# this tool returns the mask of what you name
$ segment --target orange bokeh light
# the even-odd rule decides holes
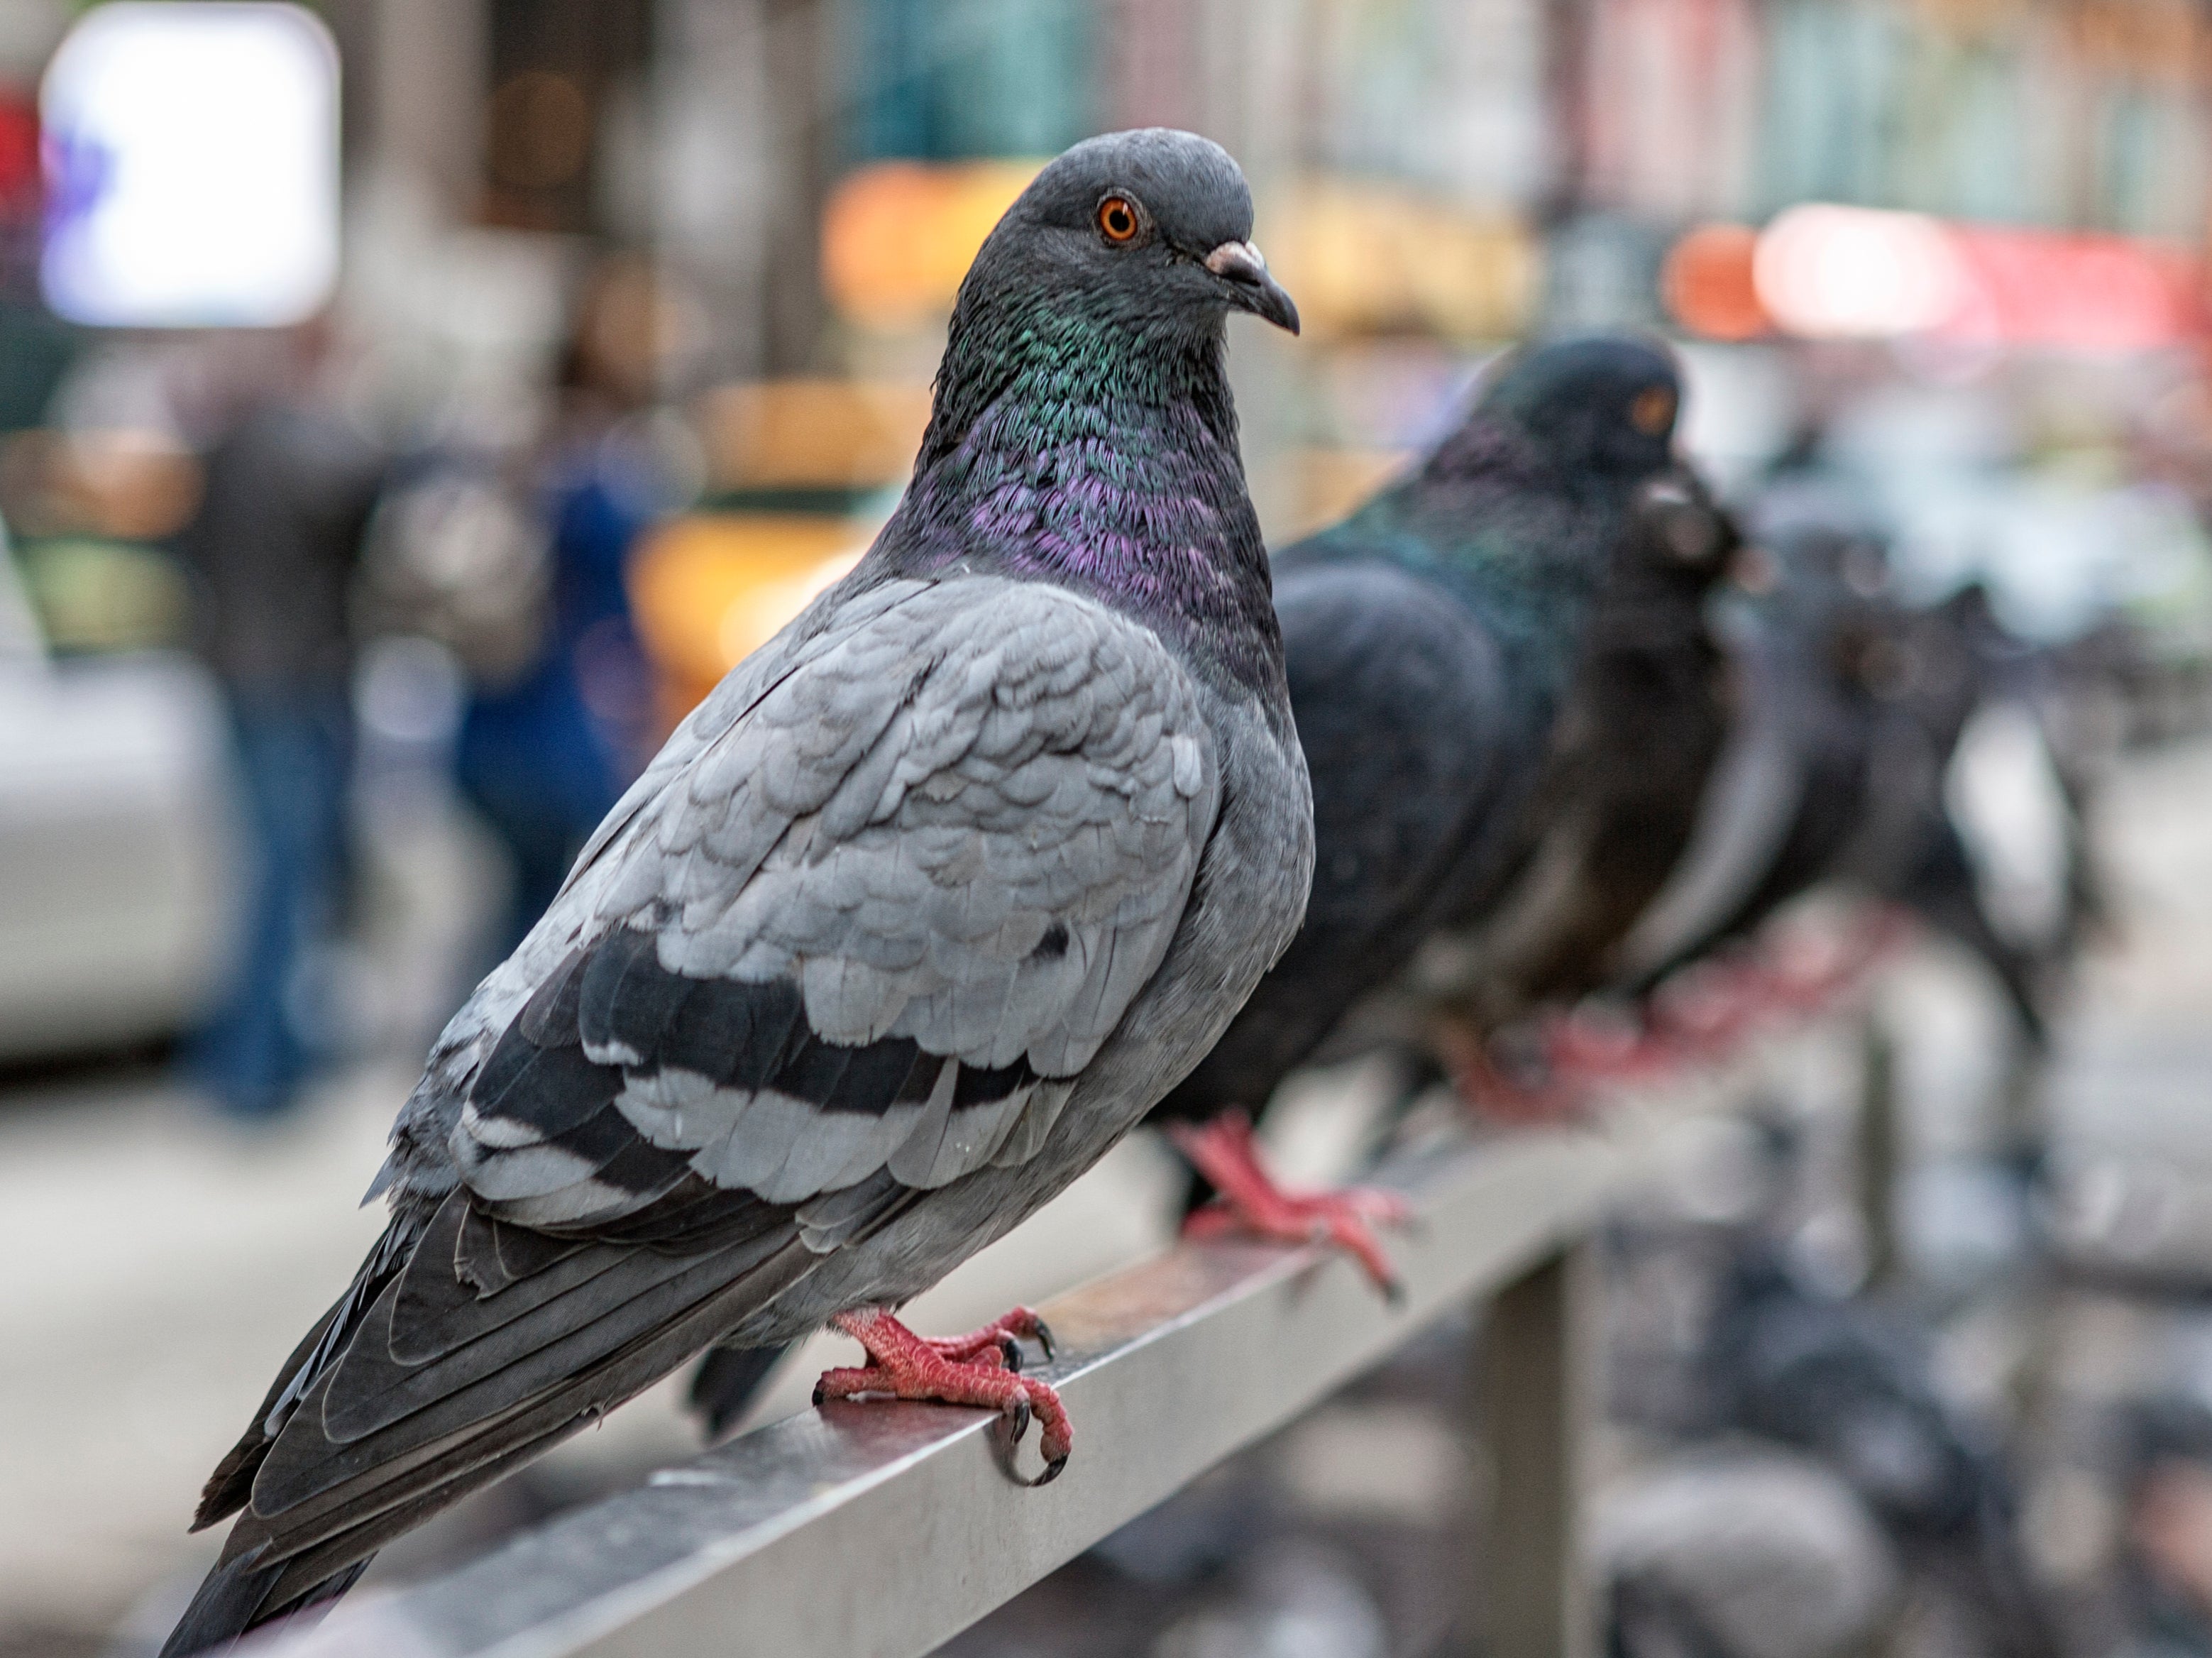
[[[823,282],[833,304],[848,319],[868,328],[893,331],[926,325],[947,313],[963,276],[989,232],[1039,169],[1037,161],[995,161],[947,164],[892,161],[866,166],[839,181],[824,206],[822,257]]]
[[[1692,228],[1669,249],[1662,272],[1662,294],[1668,313],[1686,330],[1712,338],[1734,341],[1754,338],[1772,331],[1773,320],[1760,300],[1753,278],[1753,262],[1759,234],[1747,226],[1716,222]]]

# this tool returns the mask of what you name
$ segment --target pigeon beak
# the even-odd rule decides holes
[[[1235,295],[1235,304],[1296,336],[1300,332],[1300,320],[1295,302],[1267,271],[1266,263],[1258,248],[1249,241],[1231,240],[1217,246],[1202,261],[1207,270],[1227,283]]]

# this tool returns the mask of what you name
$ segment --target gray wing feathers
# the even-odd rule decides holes
[[[1103,608],[1054,587],[972,578],[831,618],[787,671],[753,685],[736,712],[696,721],[657,766],[654,788],[593,853],[526,948],[544,979],[560,952],[625,926],[651,930],[662,969],[702,981],[796,981],[814,1035],[843,1047],[903,1037],[948,1061],[927,1094],[877,1114],[840,1113],[766,1089],[745,1092],[678,1069],[631,1076],[614,1102],[653,1145],[686,1151],[706,1178],[785,1204],[852,1185],[887,1166],[902,1184],[928,1188],[1040,1145],[1074,1075],[1089,1061],[1165,956],[1218,805],[1218,764],[1194,683],[1154,635]],[[514,1140],[513,1125],[467,1112],[452,1130],[467,1182],[487,1196],[545,1196],[592,1171],[568,1151]],[[998,1071],[1020,1063],[1035,1077],[995,1102],[953,1110],[959,1066]],[[487,981],[480,1021],[492,1033],[513,1017],[515,998]],[[637,1054],[587,1047],[594,1064],[634,1065]]]
[[[421,1516],[630,1396],[709,1342],[729,1335],[835,1250],[949,1181],[1037,1154],[1088,1063],[1162,962],[1180,923],[1220,804],[1220,762],[1197,686],[1152,632],[1064,590],[969,576],[831,593],[695,713],[589,846],[546,916],[447,1026],[394,1134],[404,1268],[380,1254],[295,1359],[295,1371],[211,1484],[204,1520],[252,1500],[224,1554],[281,1564],[268,1605],[309,1590]]]

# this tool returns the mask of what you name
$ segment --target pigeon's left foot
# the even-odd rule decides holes
[[[1328,1241],[1356,1258],[1387,1298],[1396,1302],[1403,1292],[1395,1267],[1375,1234],[1374,1226],[1405,1224],[1413,1214],[1404,1198],[1376,1188],[1355,1187],[1328,1193],[1292,1194],[1279,1187],[1260,1163],[1250,1121],[1242,1112],[1230,1112],[1201,1127],[1176,1124],[1169,1131],[1177,1146],[1219,1194],[1218,1200],[1190,1215],[1184,1226],[1184,1236],[1199,1239],[1240,1230],[1267,1240],[1300,1244]]]
[[[1006,1356],[1017,1335],[1036,1339],[1050,1352],[1049,1333],[1034,1311],[1021,1308],[968,1335],[933,1341],[916,1335],[885,1310],[871,1309],[841,1314],[830,1320],[833,1327],[860,1342],[869,1357],[866,1366],[828,1370],[818,1378],[812,1398],[817,1406],[828,1400],[878,1397],[982,1407],[1000,1411],[1009,1418],[1016,1443],[1025,1434],[1032,1415],[1041,1424],[1040,1447],[1046,1469],[1033,1484],[1048,1484],[1063,1470],[1072,1449],[1072,1426],[1056,1391],[1041,1382],[1018,1375]]]

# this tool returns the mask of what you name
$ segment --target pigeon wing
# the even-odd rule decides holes
[[[921,592],[783,676],[692,754],[573,886],[568,902],[590,915],[489,1052],[448,1141],[464,1182],[507,1220],[568,1232],[635,1220],[647,1188],[606,1175],[618,1160],[787,1205],[854,1187],[882,1170],[915,1190],[937,1187],[993,1160],[1032,1153],[1061,1099],[1166,953],[1218,802],[1218,765],[1192,681],[1152,635],[1102,608],[1051,587],[975,580]]]
[[[872,590],[749,673],[687,725],[520,950],[471,999],[401,1123],[398,1182],[421,1218],[405,1228],[405,1264],[364,1278],[347,1339],[313,1343],[318,1363],[273,1394],[225,1489],[252,1500],[224,1554],[274,1574],[262,1604],[274,1608],[456,1496],[648,1386],[805,1273],[807,1265],[963,1174],[1036,1155],[1081,1072],[1165,956],[1219,805],[1218,758],[1194,682],[1152,632],[1052,586],[970,577]],[[450,1161],[442,1177],[425,1146],[438,1129]]]

